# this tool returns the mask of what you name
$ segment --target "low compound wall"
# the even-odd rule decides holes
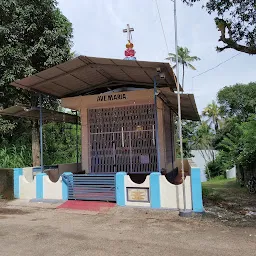
[[[70,172],[75,174],[76,173],[81,173],[82,171],[81,167],[81,163],[69,163],[65,164],[60,164],[53,166],[50,167],[52,168],[46,169],[43,171],[48,175],[50,180],[53,182],[57,182],[62,175],[63,173]],[[41,173],[41,167],[39,166],[37,167],[35,167],[23,168],[23,170],[27,169],[28,171],[26,177],[30,175],[31,172],[32,172],[32,176],[35,176],[37,172],[38,173]],[[31,171],[30,173],[29,170],[31,170]],[[28,179],[29,181],[29,176]]]
[[[24,175],[20,175],[19,178],[19,198],[24,199],[31,199],[36,198],[36,179],[32,180],[33,181],[28,181]]]
[[[134,183],[131,179],[129,175],[125,175],[123,176],[124,180],[124,185],[125,189],[124,193],[125,199],[125,205],[130,206],[146,206],[150,207],[150,203],[149,194],[150,183],[149,176],[147,176],[144,182],[140,184]],[[140,201],[140,197],[144,197],[144,200]],[[140,193],[146,193],[145,195]],[[133,188],[134,189],[129,189],[129,188]]]
[[[161,208],[170,209],[184,209],[183,190],[183,184],[178,185],[174,185],[170,183],[166,180],[165,176],[158,173],[151,173],[142,184],[138,184],[131,181],[130,177],[124,172],[120,172],[116,174],[116,201],[119,206],[130,206],[149,207],[157,209]],[[186,210],[192,210],[199,213],[204,211],[202,199],[202,191],[200,175],[200,168],[196,167],[192,162],[189,162],[190,175],[185,178]]]
[[[43,200],[41,199],[64,200],[68,200],[68,188],[67,184],[63,181],[61,176],[57,182],[51,181],[46,173],[38,173],[32,180],[28,180],[26,176],[26,167],[24,171],[23,168],[15,168],[13,177],[14,181],[14,197],[21,199],[38,199]],[[66,175],[72,175],[72,173],[63,173]]]
[[[120,172],[116,174],[116,201],[119,206],[130,206],[149,207],[157,209],[161,208],[170,209],[184,209],[183,192],[183,184],[177,185],[173,185],[166,180],[165,176],[158,173],[152,173],[146,177],[145,181],[140,184],[138,184],[132,181],[129,175],[124,172]],[[26,174],[26,169],[25,171],[21,168],[16,168],[14,171],[14,197],[22,199],[39,199],[68,200],[68,186],[61,176],[58,181],[54,183],[49,178],[47,174],[43,173],[38,173],[32,181],[28,181],[24,174]],[[196,212],[203,212],[202,193],[200,174],[200,169],[190,162],[189,169],[189,174],[191,175],[186,176],[185,183],[186,205],[186,209]],[[73,174],[69,172],[63,174],[72,176]]]
[[[81,163],[73,163],[69,164],[58,164],[58,169],[51,170],[47,170],[45,171],[49,177],[50,180],[54,182],[57,182],[62,175],[63,173],[70,172],[75,174],[76,173],[82,172],[81,165]]]
[[[160,187],[160,204],[161,208],[178,209],[183,209],[184,207],[183,192],[183,184],[178,185],[174,185],[167,181],[167,180],[164,175],[160,175],[159,179]],[[191,181],[190,176],[187,176],[185,180],[185,185],[186,205],[186,209],[192,210],[191,189]]]
[[[0,199],[13,199],[13,169],[1,168],[0,169]]]

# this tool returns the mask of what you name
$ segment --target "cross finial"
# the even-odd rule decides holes
[[[134,28],[130,28],[130,26],[131,25],[127,24],[127,28],[122,30],[124,31],[122,32],[127,33],[127,39],[130,43],[131,41],[132,38],[131,37],[131,32],[135,31],[134,30]]]

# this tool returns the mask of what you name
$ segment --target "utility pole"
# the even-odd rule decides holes
[[[40,115],[40,162],[41,170],[42,174],[44,172],[44,168],[43,153],[43,120],[42,103],[42,94],[39,95],[39,99]]]
[[[182,133],[181,114],[181,107],[180,92],[179,73],[178,53],[178,46],[177,17],[177,0],[173,0],[174,4],[174,16],[175,36],[175,40],[176,60],[176,74],[177,78],[176,83],[177,90],[178,108],[178,125],[180,144],[180,152],[181,164],[182,174],[182,178],[183,184],[182,182],[183,190],[183,199],[184,207],[182,212],[181,210],[179,215],[183,217],[187,217],[191,216],[192,212],[191,211],[187,211],[186,202],[186,195],[185,180],[183,152],[183,142]]]

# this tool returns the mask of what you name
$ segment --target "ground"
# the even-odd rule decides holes
[[[235,179],[228,180],[220,177],[216,177],[216,178],[207,182],[203,183],[204,205],[207,214],[206,215],[207,217],[211,217],[220,221],[227,225],[232,226],[248,227],[252,226],[256,228],[256,194],[249,194],[247,188],[243,187],[243,188],[237,183]]]
[[[177,213],[172,211],[114,207],[107,211],[94,212],[82,211],[71,211],[63,209],[56,209],[56,205],[41,203],[29,203],[22,201],[9,202],[3,201],[0,204],[0,241],[1,255],[7,256],[20,255],[33,256],[44,256],[51,255],[58,256],[73,255],[78,256],[82,255],[97,256],[109,255],[113,256],[128,255],[150,256],[161,255],[183,256],[192,255],[214,255],[218,256],[255,255],[256,247],[256,229],[252,227],[231,227],[206,217],[196,217],[189,219],[179,217]]]

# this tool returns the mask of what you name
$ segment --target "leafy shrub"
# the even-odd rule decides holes
[[[215,160],[212,161],[207,164],[207,167],[209,171],[212,178],[218,176],[225,175],[225,169],[221,161]]]
[[[28,150],[26,146],[17,147],[13,145],[14,146],[12,146],[8,148],[7,147],[0,149],[0,168],[9,168],[22,167],[31,166],[32,162],[31,161],[32,157],[31,155],[31,151],[29,148]]]
[[[203,186],[202,188],[202,192],[203,198],[205,198],[209,196],[210,192],[211,191],[207,188]]]

